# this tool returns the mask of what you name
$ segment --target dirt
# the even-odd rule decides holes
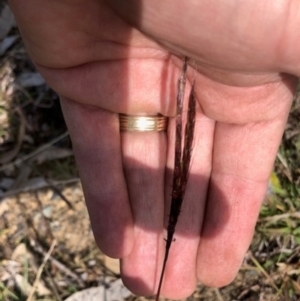
[[[80,184],[78,183],[61,190],[66,200],[62,199],[58,194],[51,189],[45,189],[41,191],[23,193],[17,196],[7,198],[0,203],[0,228],[2,229],[0,237],[0,255],[2,266],[5,266],[5,262],[14,258],[14,253],[20,244],[25,244],[28,251],[37,263],[29,265],[29,279],[33,279],[35,272],[43,257],[39,250],[40,247],[46,254],[54,238],[57,242],[52,257],[60,263],[60,266],[50,261],[48,267],[49,274],[44,276],[46,285],[50,282],[49,277],[57,284],[57,289],[63,296],[67,296],[66,288],[74,287],[78,290],[99,284],[104,275],[109,275],[113,278],[119,278],[118,264],[116,260],[108,260],[97,248],[93,238]],[[253,301],[293,300],[279,298],[268,281],[256,267],[250,265],[246,255],[244,265],[233,283],[222,289],[209,288],[199,285],[194,294],[187,300],[225,301],[242,300]],[[142,300],[146,298],[133,296],[128,299]],[[25,272],[21,262],[19,273]],[[68,274],[70,270],[74,275]]]

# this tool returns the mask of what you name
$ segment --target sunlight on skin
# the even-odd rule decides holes
[[[173,299],[184,298],[193,292],[197,278],[206,285],[221,286],[232,280],[250,243],[255,223],[284,128],[300,72],[299,1],[233,1],[228,0],[204,1],[159,0],[139,1],[101,0],[55,0],[9,0],[28,51],[37,67],[52,88],[59,93],[72,140],[96,240],[101,249],[110,256],[122,258],[122,277],[132,291],[142,295],[155,294],[164,252],[163,227],[171,200],[163,194],[170,189],[174,137],[170,134],[140,135],[124,135],[119,132],[118,113],[135,114],[142,113],[175,116],[176,87],[182,64],[181,56],[190,56],[192,67],[186,76],[191,81],[196,80],[197,107],[195,145],[189,185],[177,228],[178,238],[170,255],[162,295]],[[157,158],[149,156],[148,144]],[[147,205],[151,203],[151,219]],[[145,246],[152,249],[146,253]],[[136,149],[130,148],[135,143]]]

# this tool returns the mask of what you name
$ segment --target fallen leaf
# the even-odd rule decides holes
[[[13,251],[11,258],[12,260],[17,262],[21,264],[24,264],[25,261],[30,262],[34,261],[34,256],[28,250],[25,244],[26,243],[20,243]]]
[[[19,274],[18,274],[14,276],[15,282],[16,285],[22,293],[23,295],[28,296],[32,288],[31,284],[28,281],[25,277]]]
[[[0,56],[1,56],[5,53],[7,49],[11,47],[17,39],[19,37],[15,35],[12,36],[9,36],[5,38],[4,38],[2,42],[0,42]]]
[[[114,259],[107,256],[105,256],[104,261],[106,267],[114,273],[116,274],[120,274],[120,268],[119,259]]]
[[[6,4],[4,8],[2,10],[0,14],[0,40],[4,39],[12,28],[13,27],[15,26],[15,20],[13,15],[8,5]]]
[[[39,73],[35,72],[24,72],[19,76],[17,77],[16,82],[19,85],[24,88],[33,87],[39,86],[45,84],[45,80],[43,78]]]
[[[49,219],[51,218],[53,211],[53,206],[49,205],[45,206],[42,210],[42,212],[43,216]]]
[[[87,301],[85,300],[92,301],[119,301],[123,300],[131,295],[131,293],[123,284],[121,279],[119,279],[111,283],[109,287],[108,287],[104,284],[98,287],[90,288],[77,292],[66,299],[65,301]]]
[[[7,281],[15,275],[20,272],[21,267],[20,263],[17,262],[13,260],[4,260],[1,262],[1,266],[2,270],[0,276],[0,281]]]

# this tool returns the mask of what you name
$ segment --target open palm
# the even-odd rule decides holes
[[[118,114],[159,113],[171,117],[175,115],[176,83],[180,73],[182,55],[190,56],[191,67],[187,78],[195,80],[198,105],[192,163],[187,191],[169,259],[162,294],[170,298],[182,298],[193,292],[197,279],[206,285],[221,286],[230,282],[238,270],[251,240],[260,206],[265,194],[269,176],[285,124],[300,71],[298,17],[300,9],[297,1],[212,1],[175,1],[65,0],[54,1],[38,0],[9,0],[15,14],[28,51],[37,67],[52,88],[59,93],[72,140],[94,233],[98,245],[109,256],[121,258],[122,277],[126,285],[137,294],[149,295],[154,293],[158,283],[164,252],[164,230],[170,204],[174,142],[173,121],[170,121],[168,134],[154,133],[119,133]]]

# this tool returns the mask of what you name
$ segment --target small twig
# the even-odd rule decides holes
[[[297,256],[299,255],[300,251],[300,247],[296,247],[294,250],[293,254],[288,258],[286,259],[286,263],[290,264],[293,259]]]
[[[271,286],[275,289],[277,293],[280,293],[280,291],[278,287],[276,285],[273,280],[270,276],[260,264],[255,258],[252,254],[253,253],[249,252],[248,255],[251,260],[257,268],[270,282]]]
[[[284,168],[284,174],[286,175],[290,182],[294,182],[293,181],[291,170],[289,166],[287,161],[280,152],[279,153],[278,151],[276,156],[283,166]]]
[[[80,182],[80,178],[76,178],[78,177],[72,179],[57,181],[53,181],[50,183],[45,181],[45,183],[44,184],[37,187],[36,186],[32,187],[32,186],[23,187],[13,190],[11,190],[1,195],[0,200],[4,199],[6,197],[19,194],[19,193],[31,191],[35,191],[47,188],[51,188],[63,185],[66,185]]]
[[[49,185],[49,186],[55,193],[59,195],[59,196],[67,205],[70,209],[74,210],[74,207],[71,201],[69,201],[67,197],[65,197],[63,193],[55,186],[53,185],[51,180],[46,179],[46,181]]]
[[[300,211],[296,211],[296,212],[287,213],[279,214],[262,218],[260,218],[260,221],[270,221],[274,222],[274,223],[279,221],[280,220],[290,218],[296,218],[300,219]]]
[[[48,280],[46,277],[48,284],[52,289],[53,295],[54,293],[55,300],[59,301],[63,301],[62,300],[59,294],[57,285],[54,280],[47,267],[45,267],[45,272],[48,278]]]
[[[10,163],[4,165],[0,167],[0,171],[2,171],[8,168],[10,168],[23,162],[35,156],[48,148],[69,135],[68,131],[65,132],[52,140],[50,142],[43,145],[34,151]]]
[[[219,289],[217,288],[214,289],[214,290],[216,294],[218,300],[221,301],[225,301],[221,294]]]
[[[43,261],[38,270],[37,273],[36,277],[29,295],[26,301],[31,301],[35,292],[42,273],[45,266],[52,253],[54,248],[56,244],[56,240],[53,240],[52,244],[51,244],[50,248],[44,257]]]
[[[84,283],[80,277],[75,273],[73,272],[67,267],[56,259],[51,256],[49,256],[49,261],[59,269],[65,273],[67,275],[73,279],[77,281],[77,282],[80,287],[84,287]],[[31,246],[36,252],[45,256],[46,252],[43,249],[35,240],[31,239],[30,242]]]

